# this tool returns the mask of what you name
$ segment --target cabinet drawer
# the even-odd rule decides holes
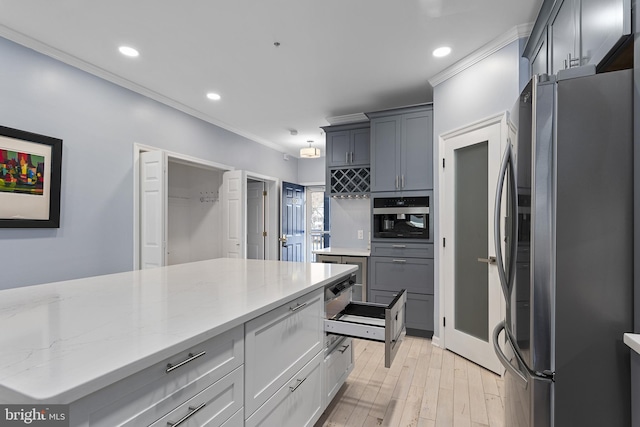
[[[433,295],[428,295],[409,293],[407,295],[405,325],[410,335],[411,329],[415,329],[427,331],[434,331],[434,300]],[[371,298],[374,303],[387,304],[393,300],[398,292],[376,290],[371,292]]]
[[[371,244],[371,256],[403,257],[424,258],[434,258],[434,245],[425,243],[386,243],[376,242]]]
[[[323,332],[324,304],[323,289],[319,289],[246,323],[246,363],[245,416],[251,414],[282,386],[290,380],[294,373],[307,363],[322,349],[324,341]]]
[[[221,425],[221,427],[244,427],[244,413],[243,409],[239,409],[234,415]]]
[[[341,312],[329,319],[324,320],[325,333],[385,342],[385,367],[389,368],[400,346],[405,327],[406,292],[402,289],[389,304],[362,303],[352,302]]]
[[[404,289],[411,293],[433,294],[434,263],[432,259],[406,258],[398,257],[372,257],[370,261],[371,265],[371,278],[370,289],[397,291]]]
[[[124,379],[79,401],[85,407],[89,408],[89,426],[110,427],[123,425],[128,426],[149,425],[190,398],[242,365],[244,358],[244,330],[242,325],[193,347]]]
[[[324,362],[325,379],[324,386],[324,394],[325,402],[323,406],[326,407],[333,399],[346,380],[348,376],[353,369],[353,345],[351,338],[344,338],[337,343],[325,357]]]
[[[322,367],[323,353],[319,352],[315,357],[293,376],[251,416],[246,420],[245,427],[270,427],[274,426],[283,427],[312,427],[322,413]]]
[[[234,371],[208,387],[156,421],[149,427],[164,427],[181,422],[180,426],[189,427],[219,427],[242,407],[243,391],[243,370],[241,366]],[[139,426],[144,424],[135,419],[132,425]]]

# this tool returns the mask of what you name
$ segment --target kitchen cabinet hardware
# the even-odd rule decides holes
[[[167,368],[165,372],[168,373],[202,356],[206,354],[206,350],[196,354],[190,353],[188,354],[188,358],[181,362],[175,365],[170,364],[172,363],[167,364]]]
[[[300,386],[307,378],[305,377],[304,379],[300,380],[301,379],[296,379],[297,383],[295,386],[291,386],[289,387],[291,392],[295,392],[298,387],[300,387]]]
[[[300,303],[298,304],[294,307],[289,307],[289,310],[292,312],[298,311],[308,305],[307,304],[305,301],[305,303]]]
[[[392,262],[395,263],[403,263],[403,264],[407,262],[405,259],[393,259]]]
[[[340,351],[340,353],[344,353],[349,347],[349,345],[345,345],[341,347],[338,351]]]
[[[187,408],[192,412],[190,412],[175,423],[170,421],[166,422],[169,427],[177,427],[184,423],[185,422],[191,417],[206,406],[206,403],[203,403],[196,407],[190,406]]]
[[[408,246],[399,244],[394,244],[393,243],[392,248],[399,249],[404,249]]]

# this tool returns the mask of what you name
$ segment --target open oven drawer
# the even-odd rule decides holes
[[[385,367],[389,368],[400,346],[405,330],[405,318],[406,292],[403,288],[395,297],[389,305],[360,302],[351,302],[340,312],[329,318],[325,319],[325,333],[385,342]]]

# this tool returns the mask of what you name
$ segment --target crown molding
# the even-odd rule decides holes
[[[279,152],[283,152],[283,147],[232,126],[177,101],[129,80],[116,75],[102,68],[98,67],[46,44],[0,24],[0,36],[11,41],[93,75],[166,105],[187,114],[236,134],[255,142],[273,149]],[[292,151],[288,154],[298,154]]]
[[[363,113],[355,113],[351,114],[339,116],[327,117],[325,118],[330,125],[336,125],[350,123],[360,122],[369,120],[367,116]]]
[[[434,87],[439,84],[469,68],[511,43],[523,37],[528,37],[532,31],[533,25],[532,23],[518,25],[485,45],[441,72],[428,79],[429,83]]]

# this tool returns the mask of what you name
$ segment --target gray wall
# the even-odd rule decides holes
[[[133,143],[141,143],[293,182],[298,182],[298,160],[292,157],[285,162],[283,154],[94,76],[4,39],[0,38],[0,94],[0,125],[64,139],[60,229],[0,229],[0,242],[2,249],[0,289],[130,270],[133,266]]]
[[[331,247],[366,249],[369,247],[371,223],[370,199],[331,199],[330,215],[331,219]],[[363,229],[363,239],[359,241],[357,231]]]
[[[513,42],[474,65],[434,87],[434,156],[436,167],[434,171],[434,196],[437,201],[434,226],[435,230],[434,237],[436,243],[441,241],[439,221],[440,196],[439,191],[439,167],[442,154],[439,151],[439,135],[505,111],[510,110],[528,79],[528,60],[522,59],[521,55],[526,39],[521,39]],[[440,261],[439,252],[436,250],[435,259],[434,284],[435,316],[434,335],[439,336],[440,323],[439,300],[442,286],[448,286],[442,281],[439,265]]]
[[[315,159],[298,159],[298,183],[302,185],[325,185],[326,175],[325,162],[326,158],[325,156]]]

